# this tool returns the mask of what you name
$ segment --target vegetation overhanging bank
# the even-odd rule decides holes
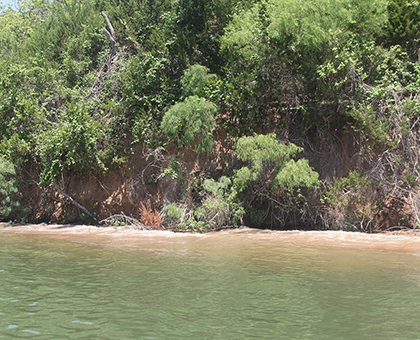
[[[420,5],[406,0],[186,0],[130,1],[108,0],[18,1],[16,7],[2,9],[0,16],[0,219],[32,222],[81,220],[125,224],[138,220],[153,227],[206,231],[237,224],[273,228],[327,228],[369,231],[403,227],[416,228],[420,225],[419,169],[420,83]],[[97,189],[88,188],[87,179],[95,184]]]

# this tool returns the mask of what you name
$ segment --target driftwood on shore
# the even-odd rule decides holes
[[[141,222],[135,218],[125,215],[122,211],[121,214],[119,214],[113,215],[107,218],[100,221],[99,222],[100,225],[108,225],[119,226],[117,225],[132,226],[137,228],[141,228],[145,226]]]

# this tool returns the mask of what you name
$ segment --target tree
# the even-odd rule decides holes
[[[200,96],[204,96],[206,86],[217,77],[212,74],[208,74],[209,70],[205,67],[200,65],[194,65],[184,71],[181,81],[183,92],[186,97],[183,101],[172,106],[164,115],[161,125],[162,130],[170,140],[177,142],[179,147],[183,147],[192,143],[197,139],[196,151],[200,153],[211,151],[213,146],[213,132],[216,126],[215,119],[215,114],[217,111],[217,106],[212,101]]]
[[[408,53],[416,58],[420,57],[418,49],[419,48],[420,28],[420,6],[418,1],[404,0],[390,0],[387,7],[388,19],[385,26],[386,36],[388,43],[396,45],[396,44],[400,45],[407,50]]]
[[[333,93],[330,86],[324,87],[325,78],[318,77],[318,70],[330,62],[336,62],[335,57],[348,47],[354,56],[360,56],[363,52],[352,50],[354,44],[348,44],[349,39],[356,42],[358,47],[368,46],[374,36],[380,33],[385,20],[382,8],[386,9],[384,0],[357,1],[351,0],[315,1],[311,0],[267,0],[239,13],[225,29],[226,33],[221,40],[221,48],[227,60],[226,95],[226,107],[231,114],[229,124],[238,124],[241,133],[256,125],[261,125],[271,115],[281,116],[281,124],[289,129],[291,124],[307,124],[307,116],[302,116],[309,107],[318,123],[327,120],[329,116],[320,118],[324,111],[319,103],[326,102],[340,106],[340,101],[343,97],[343,86],[336,86]],[[357,73],[359,64],[366,64],[366,60],[352,60],[348,54],[336,64],[342,68],[329,74],[340,79],[331,79],[331,83],[341,85],[358,79],[365,75]],[[352,87],[348,85],[346,95],[354,95],[356,91],[351,91]],[[370,69],[375,67],[367,64]]]
[[[195,149],[198,153],[209,152],[212,150],[214,141],[212,133],[215,129],[215,122],[214,118],[217,108],[215,104],[203,98],[195,96],[191,96],[186,98],[183,102],[178,103],[171,107],[166,113],[163,118],[161,126],[162,130],[170,140],[176,142],[178,147],[184,147],[189,145],[197,139],[197,143]]]
[[[233,179],[233,193],[243,204],[245,211],[250,212],[254,209],[265,209],[259,219],[253,222],[262,225],[268,218],[270,226],[285,226],[296,214],[305,215],[305,198],[301,193],[300,188],[316,189],[319,184],[318,173],[313,170],[306,159],[302,158],[296,161],[294,157],[304,150],[292,143],[284,143],[277,140],[274,134],[268,135],[257,135],[239,138],[235,144],[235,156],[245,165],[235,172]]]

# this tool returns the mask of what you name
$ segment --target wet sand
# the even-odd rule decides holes
[[[355,232],[333,231],[277,231],[246,228],[232,229],[204,234],[178,233],[167,231],[137,230],[125,227],[100,227],[80,225],[12,225],[5,223],[0,223],[0,232],[14,233],[59,239],[74,242],[101,245],[132,247],[148,245],[152,248],[159,247],[165,243],[172,242],[176,239],[181,239],[185,242],[213,242],[223,238],[231,241],[260,240],[266,240],[273,244],[289,243],[329,247],[337,247],[359,249],[386,250],[420,254],[420,234],[412,233],[406,233],[398,234],[394,233],[370,234]]]

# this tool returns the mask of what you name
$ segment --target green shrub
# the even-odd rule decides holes
[[[208,74],[209,70],[207,67],[200,65],[196,64],[191,66],[186,70],[184,71],[184,75],[181,79],[181,83],[183,90],[184,96],[191,96],[195,95],[197,96],[204,97],[204,89],[208,83],[215,79],[217,77],[213,74]]]
[[[17,181],[15,177],[16,173],[13,165],[2,157],[0,157],[0,216],[6,217],[14,215],[21,210],[18,193],[18,186]]]
[[[174,203],[167,205],[163,210],[166,216],[166,220],[165,222],[171,225],[175,225],[180,223],[183,215],[183,210],[181,207]]]
[[[206,179],[203,183],[203,189],[207,192],[202,206],[196,209],[195,214],[198,220],[205,222],[207,227],[211,229],[225,227],[223,226],[234,225],[240,223],[244,214],[244,210],[236,200],[232,194],[231,187],[232,182],[227,176],[222,176],[217,182],[213,179]]]
[[[212,132],[215,130],[215,121],[214,116],[217,111],[216,105],[206,99],[195,96],[189,96],[182,102],[176,104],[169,109],[164,116],[161,125],[163,131],[171,141],[176,142],[179,147],[184,147],[189,145],[197,139],[197,143],[195,150],[199,153],[209,152],[212,151],[214,141]]]
[[[65,112],[61,113],[59,123],[55,124],[55,128],[49,129],[38,135],[37,140],[37,150],[43,166],[41,177],[42,182],[49,183],[54,179],[59,178],[65,169],[74,173],[86,175],[94,171],[105,171],[107,168],[105,164],[109,164],[116,150],[116,144],[111,127],[104,122],[98,117],[92,117],[83,105],[80,107],[73,104],[69,104]]]
[[[389,42],[393,44],[398,44],[406,48],[412,55],[415,51],[415,57],[417,60],[418,46],[418,39],[420,35],[420,8],[418,2],[405,0],[391,0],[388,2],[387,9],[388,19],[385,25],[385,33]]]
[[[228,188],[232,183],[232,181],[227,177],[226,176],[222,176],[217,183],[214,179],[205,179],[203,183],[203,189],[212,194],[217,198],[221,199],[226,196],[226,195]]]
[[[303,149],[292,143],[283,143],[278,141],[273,133],[268,135],[256,135],[249,137],[240,137],[235,144],[235,155],[244,165],[234,173],[231,200],[238,199],[248,212],[254,208],[258,211],[262,209],[267,213],[261,215],[263,220],[256,224],[262,225],[267,217],[271,226],[283,226],[289,223],[293,224],[299,220],[301,224],[304,216],[308,216],[308,206],[305,195],[302,194],[301,189],[314,190],[319,186],[318,173],[313,170],[306,159],[293,160],[293,158]],[[255,217],[249,216],[255,222]]]
[[[136,115],[133,117],[133,125],[132,130],[136,141],[156,142],[158,133],[158,128],[162,118],[162,114],[165,108],[174,102],[176,95],[180,95],[180,91],[176,91],[178,84],[169,76],[170,64],[170,60],[164,57],[157,57],[146,53],[130,59],[127,69],[123,74],[123,96],[122,101],[127,110],[129,116]]]
[[[375,213],[379,212],[380,202],[376,197],[377,187],[371,180],[367,179],[363,172],[354,170],[350,172],[348,176],[337,179],[332,183],[328,185],[327,190],[324,195],[323,201],[327,204],[328,208],[326,217],[326,221],[329,227],[336,229],[344,229],[349,228],[363,231],[374,228],[374,221]]]
[[[263,190],[266,194],[281,190],[292,190],[298,187],[316,188],[319,184],[318,177],[318,173],[313,170],[306,159],[300,159],[296,161],[292,158],[298,153],[304,150],[292,143],[282,143],[277,141],[273,133],[268,135],[255,135],[251,137],[242,137],[237,140],[235,144],[235,154],[237,158],[247,164],[237,171],[234,177],[234,186],[240,192],[246,189],[248,186],[258,184],[257,191]]]

